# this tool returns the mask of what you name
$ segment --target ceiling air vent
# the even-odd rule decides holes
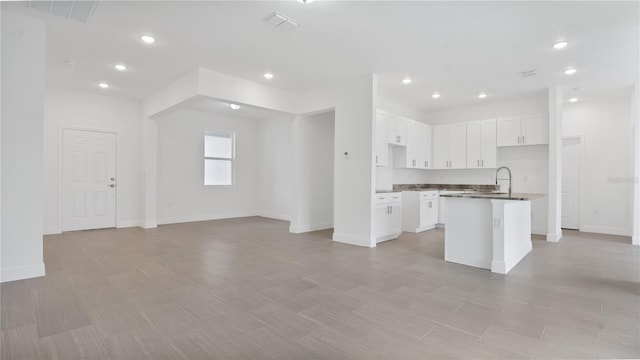
[[[87,23],[93,14],[97,5],[98,1],[55,1],[52,0],[48,1],[27,1],[27,7],[43,11],[54,15],[59,16],[76,21]]]
[[[287,31],[299,25],[298,23],[286,16],[282,14],[275,12],[265,19],[269,23],[284,31]]]
[[[530,77],[534,77],[538,75],[538,74],[537,70],[533,69],[533,70],[524,71],[519,73],[521,76],[521,77],[525,78]]]

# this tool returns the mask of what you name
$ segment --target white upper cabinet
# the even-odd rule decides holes
[[[402,148],[397,148],[394,152],[394,167],[399,168],[424,169],[430,168],[431,138],[431,128],[429,125],[416,121],[405,119],[407,127],[407,138],[406,147]]]
[[[387,121],[388,143],[394,145],[403,146],[407,145],[408,124],[407,120],[392,114],[387,114]]]
[[[450,125],[437,125],[432,127],[433,137],[432,143],[433,145],[433,167],[436,169],[443,169],[448,168],[449,160],[449,143]]]
[[[497,124],[495,119],[486,120],[471,121],[467,123],[467,168],[496,168],[496,155],[497,151],[496,144],[496,128]]]
[[[466,123],[460,123],[456,124],[451,124],[450,139],[450,168],[466,168]]]
[[[375,156],[376,166],[387,166],[388,162],[388,145],[387,122],[387,114],[381,111],[376,111],[375,128],[375,134],[376,132],[375,141]]]
[[[432,129],[431,125],[423,124],[421,128],[421,139],[420,144],[421,144],[419,160],[419,165],[421,168],[428,169],[433,168],[432,155]]]
[[[510,146],[548,144],[548,120],[542,115],[538,114],[536,115],[502,118],[497,120],[497,147]]]
[[[548,122],[546,118],[538,114],[539,115],[526,116],[522,117],[523,137],[522,141],[524,145],[548,144]]]
[[[466,168],[467,164],[466,158],[467,154],[466,148],[467,144],[467,132],[466,123],[455,123],[457,124],[438,125],[433,127],[433,168],[440,169],[455,169]]]

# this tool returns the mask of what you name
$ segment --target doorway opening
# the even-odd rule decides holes
[[[563,137],[562,156],[562,176],[561,219],[561,226],[563,229],[580,230],[581,207],[581,179],[583,151],[583,138],[580,136],[571,136],[569,137]]]

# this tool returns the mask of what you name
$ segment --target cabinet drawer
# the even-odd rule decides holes
[[[424,192],[420,192],[420,200],[423,200],[434,199],[438,198],[438,193],[435,191],[428,191]]]
[[[375,197],[375,203],[376,205],[381,204],[387,204],[390,197],[390,193],[382,193],[380,194],[376,194]]]
[[[401,193],[391,193],[387,195],[389,195],[388,202],[393,204],[394,203],[401,203]]]

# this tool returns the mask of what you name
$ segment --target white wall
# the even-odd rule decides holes
[[[1,41],[2,45],[1,64],[1,158],[2,190],[0,196],[2,223],[0,242],[0,282],[43,276],[46,272],[43,261],[42,222],[43,202],[42,198],[43,146],[43,110],[45,67],[45,48],[46,28],[44,23],[36,19],[19,16],[5,10],[1,15]]]
[[[294,210],[290,228],[290,232],[299,233],[324,229],[333,228],[334,218],[334,149],[335,115],[334,111],[305,116],[299,116],[295,119],[293,129],[295,180],[295,189]]]
[[[291,217],[294,196],[293,189],[293,163],[292,126],[295,115],[284,115],[278,117],[262,120],[258,120],[260,145],[258,170],[259,168],[258,196],[257,213],[261,216],[290,221]]]
[[[256,215],[258,206],[259,162],[260,141],[258,120],[222,116],[217,114],[181,109],[158,118],[157,210],[159,224],[249,216]],[[204,159],[203,138],[205,129],[235,131],[236,138],[235,182],[233,186],[204,186]]]
[[[584,155],[580,211],[581,217],[579,228],[583,231],[624,235],[631,235],[631,222],[632,176],[631,157],[633,150],[631,138],[632,130],[630,97],[565,105],[563,115],[563,136],[584,135]]]
[[[302,94],[298,112],[305,114],[322,110],[335,109],[334,188],[334,229],[333,240],[363,246],[375,247],[375,240],[372,236],[372,218],[375,175],[373,128],[377,86],[377,79],[375,75],[368,75],[326,88]],[[350,157],[343,156],[346,151]]]
[[[117,168],[116,227],[141,226],[141,161],[140,132],[141,106],[137,101],[52,87],[46,87],[44,109],[44,210],[43,217],[45,233],[59,233],[59,205],[58,200],[60,130],[64,128],[117,132]]]

